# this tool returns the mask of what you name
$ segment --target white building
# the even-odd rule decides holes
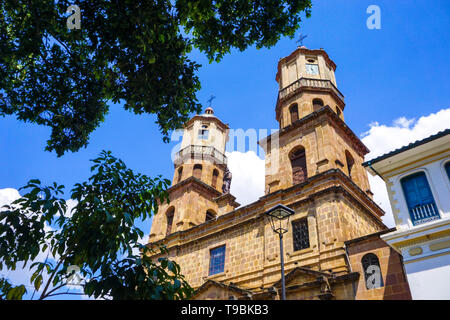
[[[363,164],[372,175],[378,175],[385,181],[387,188],[397,230],[381,236],[390,246],[402,254],[406,272],[413,299],[450,299],[450,128],[434,135],[371,160]]]

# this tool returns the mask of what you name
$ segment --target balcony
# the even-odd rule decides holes
[[[186,160],[199,159],[201,160],[206,159],[212,160],[214,163],[219,164],[227,165],[227,157],[222,153],[215,148],[211,146],[190,145],[190,146],[184,148],[175,154],[174,161],[175,164],[179,164],[185,162]]]
[[[429,203],[418,205],[414,207],[409,210],[410,212],[411,218],[414,226],[424,223],[439,219],[440,219],[435,203],[433,202],[434,203]]]
[[[315,89],[319,88],[332,91],[343,103],[344,101],[344,97],[342,93],[338,90],[330,80],[316,79],[305,78],[301,78],[284,88],[279,91],[279,100],[281,100],[288,96],[292,93],[296,91],[301,88],[306,89]]]

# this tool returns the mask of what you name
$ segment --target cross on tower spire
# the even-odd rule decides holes
[[[212,102],[216,97],[214,95],[210,95],[212,96],[206,101],[209,103],[209,107],[212,107]]]
[[[300,47],[303,46],[303,42],[306,37],[307,39],[307,35],[302,35],[304,34],[300,33],[299,38],[297,41],[297,44],[298,42]]]

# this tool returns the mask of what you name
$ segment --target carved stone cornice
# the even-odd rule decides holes
[[[370,151],[357,136],[337,114],[327,105],[288,125],[275,134],[270,135],[259,141],[258,144],[263,145],[267,145],[271,140],[273,135],[276,135],[280,137],[298,128],[303,127],[316,121],[320,120],[320,117],[326,117],[326,121],[327,121],[335,128],[340,130],[349,140],[352,144],[355,150],[359,155],[363,156],[370,152]]]

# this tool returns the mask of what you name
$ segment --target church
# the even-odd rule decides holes
[[[338,90],[335,75],[336,65],[323,49],[313,50],[302,46],[293,51],[290,55],[279,60],[276,74],[279,90],[274,112],[280,129],[257,142],[265,151],[265,194],[256,201],[243,207],[230,192],[231,174],[228,169],[225,148],[228,138],[229,127],[216,116],[212,108],[207,108],[204,114],[196,115],[185,124],[180,150],[174,156],[174,173],[172,185],[168,190],[170,202],[161,204],[153,220],[148,244],[161,243],[167,247],[169,257],[178,263],[187,282],[196,290],[192,299],[223,299],[252,300],[281,299],[281,261],[278,235],[273,231],[267,214],[268,210],[280,204],[294,211],[283,239],[286,298],[291,300],[304,299],[338,300],[369,299],[412,299],[404,270],[402,256],[383,241],[381,236],[394,230],[386,227],[382,222],[383,210],[373,201],[366,170],[363,166],[364,156],[370,151],[344,121],[345,100],[343,94]]]

